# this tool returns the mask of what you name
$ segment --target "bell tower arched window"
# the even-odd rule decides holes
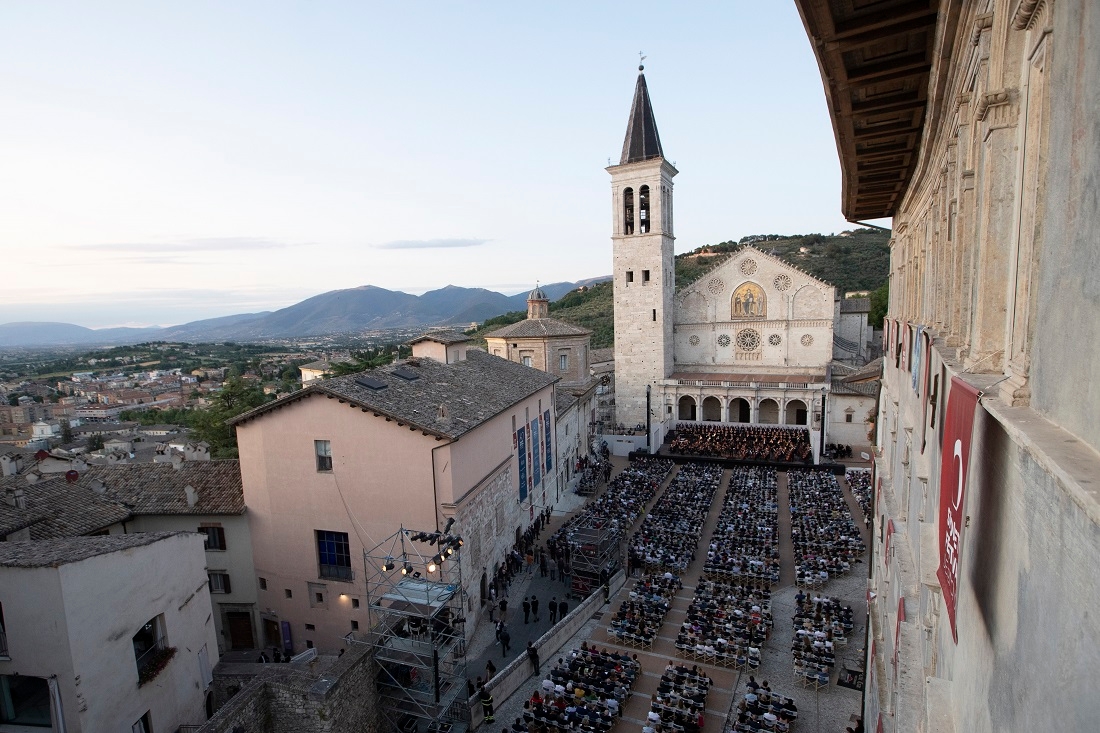
[[[650,190],[648,185],[642,185],[639,190],[639,232],[643,234],[647,233],[651,230],[650,209]]]
[[[634,208],[635,206],[633,189],[628,187],[623,191],[624,209],[623,232],[626,236],[634,233]]]

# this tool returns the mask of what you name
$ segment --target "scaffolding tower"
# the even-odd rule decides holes
[[[603,518],[587,517],[566,528],[566,540],[569,546],[571,571],[570,590],[575,597],[585,598],[608,582],[609,578],[621,567],[623,532],[617,521]]]
[[[465,653],[464,614],[465,603],[459,559],[462,538],[442,532],[419,532],[403,528],[364,554],[366,585],[370,630],[367,635],[378,668],[377,687],[384,716],[396,733],[462,733],[470,727]]]

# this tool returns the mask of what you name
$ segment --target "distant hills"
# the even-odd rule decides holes
[[[172,327],[91,329],[68,323],[42,322],[21,322],[0,324],[0,348],[15,347],[122,345],[154,340],[173,341],[247,341],[353,333],[380,329],[440,325],[464,326],[505,312],[526,308],[526,292],[511,296],[484,289],[449,286],[418,296],[369,285],[355,288],[326,292],[274,312],[249,313],[195,321]],[[555,300],[584,284],[609,279],[595,278],[575,283],[562,282],[542,286],[548,297]]]

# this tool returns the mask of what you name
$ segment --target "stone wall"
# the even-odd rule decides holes
[[[247,681],[237,694],[227,701],[201,729],[199,733],[231,733],[239,727],[246,732],[301,733],[375,733],[381,729],[380,709],[375,686],[376,669],[369,646],[362,644],[353,647],[319,675],[306,668],[288,665],[236,665],[216,672],[215,695],[243,681],[247,672],[242,667],[259,668],[258,675]]]

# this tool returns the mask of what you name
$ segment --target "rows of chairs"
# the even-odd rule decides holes
[[[661,678],[657,692],[651,703],[651,708],[647,716],[647,726],[660,733],[698,733],[703,726],[707,697],[712,681],[694,665],[691,669],[670,661]]]
[[[683,586],[679,578],[668,572],[664,574],[647,574],[636,582],[627,599],[623,601],[610,623],[610,629],[613,636],[624,645],[641,648],[647,648],[651,646],[674,599],[676,592]]]
[[[864,516],[864,524],[868,524],[872,515],[872,502],[871,471],[867,469],[847,469],[845,477],[848,485],[860,506]]]
[[[775,469],[758,467],[740,467],[733,469],[718,522],[710,541],[704,568],[704,576],[715,579],[747,579],[764,580],[772,584],[779,581],[780,566],[778,546],[778,515],[777,474]]]
[[[773,624],[770,608],[770,591],[765,583],[701,580],[677,637],[676,646],[679,655],[711,664],[739,669],[754,670],[760,666],[760,649],[767,639]]]
[[[798,710],[792,698],[773,692],[769,689],[750,686],[736,708],[736,714],[729,729],[738,733],[760,733],[764,731],[775,731],[779,733],[785,733],[790,730],[790,725],[798,716]]]
[[[865,548],[840,487],[832,473],[825,471],[790,471],[788,475],[792,524],[792,538],[796,559],[796,582],[800,587],[821,588],[830,578],[847,573],[853,563],[858,562]]]
[[[722,469],[717,466],[685,462],[631,539],[630,546],[633,555],[643,560],[647,571],[666,571],[681,574],[695,558],[699,537],[721,479]]]

